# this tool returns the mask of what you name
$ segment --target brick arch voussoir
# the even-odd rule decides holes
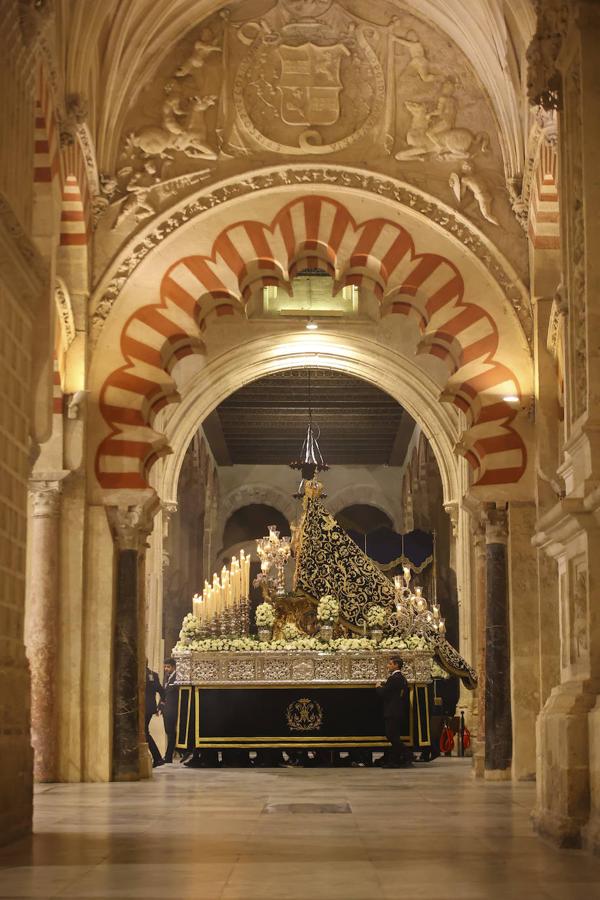
[[[269,223],[247,220],[230,224],[215,238],[209,255],[186,256],[173,263],[162,277],[159,303],[151,304],[134,313],[124,328],[122,349],[127,361],[119,377],[139,378],[145,364],[155,371],[139,389],[147,395],[136,410],[120,409],[104,397],[103,415],[112,432],[111,441],[128,443],[128,429],[150,425],[155,414],[166,402],[178,402],[175,390],[166,390],[160,372],[168,373],[183,355],[203,350],[200,338],[209,316],[245,315],[245,306],[251,294],[270,283],[289,291],[291,279],[301,266],[322,268],[335,275],[335,291],[350,283],[370,288],[381,302],[382,313],[415,316],[423,335],[418,350],[441,358],[448,367],[449,381],[441,399],[452,403],[465,412],[469,424],[481,430],[463,451],[481,477],[490,478],[490,459],[498,470],[502,443],[512,452],[519,441],[521,463],[512,467],[523,472],[526,457],[524,444],[511,424],[515,413],[494,396],[494,387],[505,382],[514,394],[521,395],[515,376],[497,361],[498,329],[492,317],[477,304],[464,301],[464,283],[458,268],[442,255],[426,252],[417,255],[410,233],[393,221],[381,218],[358,223],[340,202],[313,194],[286,203]],[[150,348],[137,346],[136,322],[147,322],[153,315],[169,321],[169,306],[178,307],[173,321],[187,318],[190,328],[163,329]],[[148,435],[143,452],[144,468],[157,452],[154,435]],[[460,380],[461,368],[469,365],[478,374]],[[485,319],[484,328],[470,330],[478,338],[464,338],[470,327]],[[257,251],[245,260],[238,248],[251,246]]]

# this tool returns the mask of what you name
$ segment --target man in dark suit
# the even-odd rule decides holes
[[[149,725],[152,718],[158,711],[157,704],[157,694],[164,699],[164,691],[157,673],[150,670],[146,663],[145,692],[145,735],[148,746],[153,759],[153,767],[164,766],[164,761],[156,744],[149,732]]]
[[[388,760],[384,762],[384,767],[394,768],[399,767],[412,766],[410,756],[401,739],[402,721],[409,695],[408,684],[402,672],[403,661],[398,657],[394,657],[388,662],[389,676],[385,683],[381,682],[376,686],[377,694],[383,699],[383,712],[385,724],[385,734],[392,747]]]
[[[167,739],[167,746],[164,761],[168,764],[172,763],[176,740],[176,733],[178,713],[179,688],[176,682],[176,664],[174,658],[169,658],[164,661],[164,695],[160,707],[163,717],[164,726]]]

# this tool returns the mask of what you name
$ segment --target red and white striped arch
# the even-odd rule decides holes
[[[517,483],[526,468],[526,447],[514,424],[515,410],[501,398],[508,395],[520,397],[522,391],[516,374],[498,357],[499,333],[491,313],[466,298],[463,277],[455,264],[438,253],[418,252],[410,233],[395,221],[377,216],[358,223],[344,204],[325,196],[310,195],[285,203],[269,222],[245,219],[225,227],[215,238],[209,255],[187,255],[168,267],[161,280],[159,300],[135,310],[121,330],[120,347],[124,362],[107,376],[100,393],[100,410],[110,432],[102,441],[96,455],[96,475],[103,488],[145,488],[148,470],[157,457],[168,451],[161,436],[152,427],[155,415],[165,404],[179,400],[170,371],[180,358],[203,350],[202,336],[208,318],[243,314],[246,303],[255,291],[272,284],[291,290],[291,277],[303,268],[319,266],[333,274],[336,290],[349,283],[371,289],[380,301],[382,315],[415,316],[423,335],[416,352],[431,354],[445,362],[449,376],[443,397],[466,412],[470,433],[463,452],[476,471],[478,485]]]
[[[560,249],[560,236],[558,180],[558,156],[556,146],[542,139],[539,149],[538,157],[533,176],[530,200],[528,227],[529,236],[535,249]]]
[[[53,94],[44,66],[40,63],[36,78],[36,104],[34,140],[34,183],[38,185],[56,185],[57,195],[60,199],[60,245],[65,247],[74,246],[84,247],[88,245],[91,232],[91,202],[85,158],[78,139],[74,135],[72,141],[61,148],[59,125]]]

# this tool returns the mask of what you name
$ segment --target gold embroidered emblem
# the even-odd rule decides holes
[[[302,698],[292,703],[287,707],[286,714],[287,722],[291,731],[308,731],[319,730],[323,721],[323,710],[319,703],[308,698]]]

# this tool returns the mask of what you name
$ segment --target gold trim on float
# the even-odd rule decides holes
[[[193,688],[190,686],[180,686],[178,698],[177,734],[178,739],[175,745],[177,749],[187,749],[189,738],[189,733],[190,711],[192,699],[192,692]],[[186,734],[185,743],[181,744],[179,740],[181,709],[181,695],[184,690],[191,692],[188,704],[188,713],[186,725]]]
[[[212,744],[208,744],[202,740],[196,744],[196,749],[243,749],[248,750],[272,748],[273,749],[285,749],[288,745],[283,739],[280,743],[271,742],[267,743],[245,744],[240,743],[233,740],[230,742],[224,741],[216,745]],[[377,742],[348,742],[341,746],[328,741],[317,743],[309,743],[294,745],[298,749],[311,749],[320,748],[338,750],[348,748],[366,748],[370,747],[375,748],[387,748],[392,745],[385,739],[383,741]]]
[[[334,736],[308,737],[289,737],[283,736],[271,735],[269,736],[262,736],[246,737],[242,736],[222,737],[214,737],[214,736],[198,738],[206,743],[233,740],[241,742],[249,742],[276,741],[289,743],[296,742],[313,742],[323,741],[339,743],[346,741],[361,741],[361,740],[387,743],[386,737],[369,735],[364,736],[348,736],[338,737]]]
[[[377,681],[362,684],[358,684],[354,682],[333,682],[329,683],[321,682],[299,682],[291,681],[283,683],[257,682],[246,682],[230,683],[208,682],[197,685],[192,685],[197,689],[231,690],[282,689],[290,690],[301,689],[315,689],[319,690],[328,689],[371,689],[375,688]]]

